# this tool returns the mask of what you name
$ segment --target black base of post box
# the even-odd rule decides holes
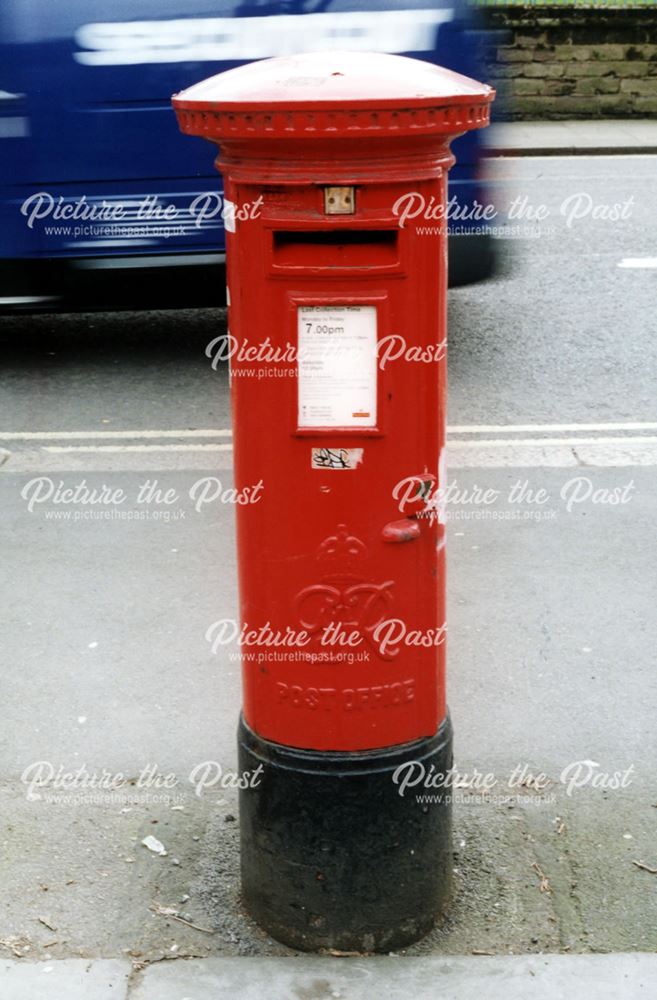
[[[452,728],[448,717],[433,737],[379,750],[354,752],[320,752],[287,747],[263,740],[240,719],[238,738],[239,770],[253,772],[262,764],[256,785],[240,791],[242,898],[248,912],[271,936],[295,949],[307,951],[386,952],[407,946],[424,936],[445,911],[449,897],[452,867],[451,825],[452,787],[427,787],[423,780],[411,785],[420,775],[446,775],[452,766]],[[413,773],[402,796],[399,780]]]

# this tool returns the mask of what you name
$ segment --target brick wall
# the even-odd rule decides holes
[[[633,117],[648,118],[657,116],[657,8],[583,9],[572,6],[519,6],[510,4],[486,10],[487,27],[495,32],[489,35],[488,60],[490,75],[499,95],[498,119],[553,119]]]

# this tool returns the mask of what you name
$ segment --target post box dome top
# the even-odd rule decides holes
[[[389,129],[398,134],[441,133],[451,135],[488,124],[489,105],[496,94],[491,87],[451,71],[420,60],[385,54],[336,51],[312,53],[263,60],[232,69],[205,80],[174,96],[173,103],[182,131],[216,140],[256,136],[289,137],[293,134],[347,134],[353,136],[355,132]]]

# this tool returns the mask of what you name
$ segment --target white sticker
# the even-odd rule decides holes
[[[236,229],[235,222],[235,204],[227,198],[224,198],[223,213],[223,218],[225,230],[228,232],[235,233]]]
[[[377,319],[375,306],[298,306],[298,427],[375,427],[377,416]]]
[[[311,468],[316,469],[330,469],[334,470],[355,469],[363,462],[363,448],[313,447],[311,451]]]

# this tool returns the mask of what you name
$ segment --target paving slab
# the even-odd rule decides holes
[[[657,151],[657,120],[595,120],[589,121],[496,122],[484,135],[484,141],[491,155],[571,155],[653,153]]]
[[[406,1000],[470,1000],[476,996],[497,1000],[554,1000],[573,996],[580,1000],[626,1000],[654,996],[657,989],[657,954],[618,954],[589,956],[540,956],[466,957],[415,959],[378,958],[365,960],[344,958],[258,959],[214,959],[157,964],[144,971],[130,994],[130,1000],[221,1000],[238,997],[242,1000],[360,1000]]]
[[[101,960],[93,961],[77,959],[39,963],[30,963],[22,960],[0,962],[1,1000],[124,1000],[128,994],[128,981],[132,966],[127,962],[116,960]]]

